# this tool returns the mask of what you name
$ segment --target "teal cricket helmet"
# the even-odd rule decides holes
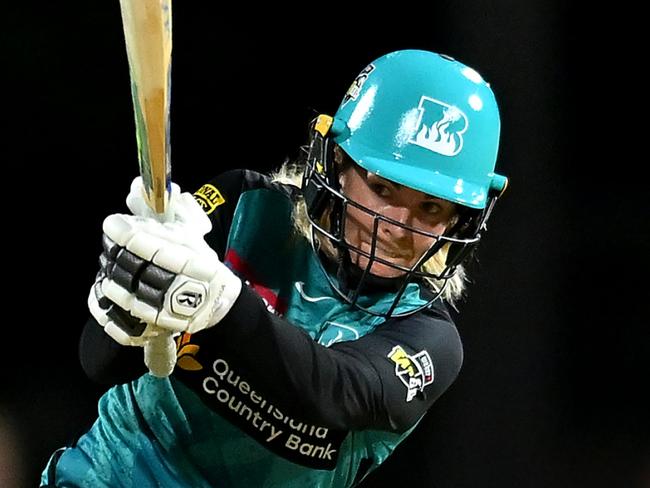
[[[476,71],[444,55],[420,50],[403,50],[387,54],[369,64],[354,80],[333,117],[322,114],[312,121],[309,144],[305,149],[305,167],[302,190],[311,229],[311,244],[323,268],[324,275],[341,299],[370,314],[391,317],[405,316],[431,306],[443,293],[449,281],[473,254],[486,229],[486,223],[508,179],[494,172],[499,143],[500,123],[498,108],[491,88]],[[339,146],[354,162],[364,169],[397,183],[458,204],[458,217],[442,235],[393,220],[375,209],[365,207],[342,191],[339,184],[341,165],[336,165],[335,150]],[[407,232],[432,240],[430,247],[409,266],[403,266],[378,251],[379,229],[385,225],[401,227]],[[349,207],[367,215],[373,222],[370,251],[346,240],[345,231]],[[358,299],[362,294],[379,288],[394,291],[394,298],[389,310],[379,312],[360,304]],[[404,309],[402,297],[412,283],[422,288],[424,282],[431,293],[422,305]],[[397,278],[381,278],[373,275],[373,262],[395,269]],[[362,268],[351,262],[351,255],[366,256],[368,263]],[[434,256],[442,256],[443,266],[431,267]],[[336,256],[329,256],[321,250],[331,247]]]
[[[447,56],[421,50],[401,50],[384,55],[371,63],[358,75],[345,95],[334,117],[331,132],[334,140],[358,165],[371,172],[402,185],[475,209],[483,209],[488,204],[488,194],[502,192],[508,179],[494,172],[499,143],[500,121],[498,107],[492,89],[475,70]]]

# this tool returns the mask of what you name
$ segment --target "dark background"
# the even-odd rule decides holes
[[[449,1],[378,6],[328,4],[263,11],[246,4],[229,12],[202,2],[174,3],[172,130],[173,179],[188,191],[222,170],[238,167],[270,170],[303,143],[312,110],[333,113],[355,75],[372,59],[395,49],[418,48],[446,53],[477,69],[493,86],[502,111],[502,140],[498,170],[512,181],[494,215],[457,322],[465,347],[465,363],[459,379],[434,407],[418,429],[363,486],[508,487],[650,487],[650,441],[648,387],[650,340],[648,333],[648,240],[647,141],[643,120],[647,107],[645,57],[634,52],[646,34],[638,16],[620,3],[589,11],[559,0]],[[77,337],[87,316],[86,297],[95,273],[103,217],[126,208],[123,202],[138,167],[127,66],[118,2],[71,1],[4,5],[0,44],[10,53],[4,58],[3,123],[3,238],[4,250],[3,364],[0,375],[0,486],[33,486],[50,453],[89,427],[101,390],[85,378],[77,360]]]

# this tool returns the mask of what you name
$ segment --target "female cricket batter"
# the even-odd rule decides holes
[[[387,54],[369,64],[353,82],[333,117],[322,115],[313,121],[303,157],[271,176],[243,170],[227,172],[204,184],[193,196],[175,189],[171,200],[172,222],[160,223],[150,214],[141,196],[140,180],[136,180],[126,201],[133,215],[114,214],[105,219],[101,268],[88,300],[92,316],[81,337],[81,360],[91,379],[112,385],[99,401],[99,416],[92,428],[72,446],[56,451],[43,472],[42,485],[62,487],[352,487],[384,461],[458,375],[463,358],[461,340],[446,307],[463,293],[463,262],[471,255],[485,230],[486,221],[507,180],[494,172],[501,124],[493,92],[476,71],[448,57],[427,51],[405,50]],[[149,374],[143,360],[143,346],[163,331],[176,337],[177,361],[172,375],[162,378]]]

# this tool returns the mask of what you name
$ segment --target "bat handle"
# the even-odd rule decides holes
[[[144,361],[151,374],[160,378],[165,378],[171,374],[176,364],[176,345],[171,332],[159,328],[159,334],[148,341],[144,348]]]

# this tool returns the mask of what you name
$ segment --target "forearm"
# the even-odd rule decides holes
[[[214,328],[215,339],[224,343],[237,354],[241,367],[245,368],[255,382],[266,387],[269,395],[304,420],[318,423],[339,429],[360,428],[376,422],[372,414],[380,409],[376,402],[381,402],[381,382],[375,371],[369,366],[352,355],[340,352],[333,348],[327,349],[313,340],[303,331],[281,318],[267,312],[258,296],[246,287],[231,313]]]
[[[141,348],[122,346],[113,340],[94,319],[90,318],[86,324],[82,333],[79,346],[79,353],[81,364],[87,376],[95,382],[107,385],[112,385],[124,383],[134,380],[146,372],[146,368],[143,361],[143,353]]]
[[[426,332],[421,332],[419,323],[391,324],[355,341],[339,343],[327,348],[320,345],[299,329],[285,320],[267,312],[263,303],[253,291],[245,287],[230,313],[217,325],[192,337],[192,342],[200,346],[199,359],[205,370],[219,369],[224,360],[255,389],[284,410],[298,418],[335,429],[358,430],[369,428],[394,431],[404,431],[415,423],[432,403],[455,379],[462,361],[462,351],[453,325],[446,323],[424,326]],[[420,348],[430,349],[438,369],[436,381],[407,402],[407,389],[396,374],[395,364],[388,356],[394,346],[402,344],[412,354],[420,352]],[[195,372],[181,372],[181,378],[195,390],[203,393],[205,373]]]

